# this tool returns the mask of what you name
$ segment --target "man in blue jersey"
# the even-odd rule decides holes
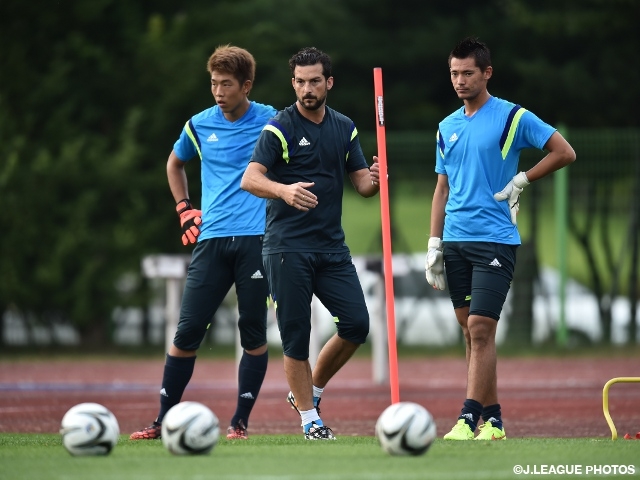
[[[335,438],[331,429],[323,424],[318,406],[324,387],[366,339],[369,329],[369,317],[362,289],[346,243],[341,221],[344,180],[347,175],[356,190],[363,197],[373,197],[379,190],[379,165],[375,156],[370,170],[362,152],[354,123],[347,117],[326,106],[327,95],[333,84],[330,57],[316,48],[304,48],[289,60],[297,102],[280,113],[266,125],[257,143],[250,163],[242,179],[241,188],[267,200],[267,223],[263,248],[263,260],[267,272],[283,346],[285,373],[291,390],[287,399],[300,415],[305,438],[312,440],[331,440]],[[314,293],[332,315],[336,323],[337,331],[322,348],[312,372],[309,362],[311,300]]]
[[[440,122],[437,134],[436,163],[437,182],[432,203],[429,241],[425,267],[427,280],[435,289],[444,290],[447,283],[457,320],[462,329],[466,344],[467,374],[466,399],[457,422],[451,431],[443,437],[447,440],[472,440],[481,418],[477,440],[506,440],[497,391],[496,351],[495,338],[498,320],[513,277],[517,246],[521,243],[516,223],[520,194],[527,185],[575,161],[575,152],[559,132],[522,107],[490,95],[486,86],[492,75],[490,52],[485,44],[473,38],[466,38],[455,46],[449,57],[450,76],[454,89],[465,105]],[[525,148],[545,149],[548,154],[530,170],[517,173],[520,151]]]
[[[228,439],[246,439],[249,416],[258,395],[266,372],[268,359],[266,329],[268,286],[261,255],[265,223],[265,201],[240,189],[240,181],[259,135],[267,121],[276,114],[276,109],[249,100],[248,96],[254,82],[255,62],[251,54],[242,48],[227,45],[218,47],[210,57],[206,66],[211,78],[211,91],[217,104],[192,117],[185,125],[168,159],[167,172],[170,189],[177,204],[176,209],[180,217],[183,245],[197,243],[188,270],[177,331],[166,358],[160,396],[160,411],[152,425],[132,434],[130,439],[147,439],[160,438],[162,420],[167,411],[179,402],[194,370],[196,354],[213,317],[231,287],[235,282],[238,303],[240,340],[244,351],[239,366],[238,377],[239,387],[236,411],[227,432]],[[202,211],[194,209],[189,198],[185,164],[195,156],[201,159]]]

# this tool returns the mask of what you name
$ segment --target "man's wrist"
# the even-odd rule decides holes
[[[521,189],[522,189],[529,185],[529,181],[525,172],[519,172],[513,179],[513,184],[517,187]]]
[[[192,209],[192,206],[189,199],[187,198],[180,200],[176,205],[176,210],[179,215],[185,211]]]
[[[435,237],[433,236],[429,238],[428,245],[428,249],[434,249],[441,250],[442,248],[442,241],[440,237]]]

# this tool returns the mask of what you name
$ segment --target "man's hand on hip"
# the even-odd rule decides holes
[[[528,179],[525,172],[520,172],[510,180],[508,184],[499,192],[494,195],[494,200],[501,201],[507,200],[510,212],[512,224],[517,225],[517,214],[519,210],[519,197],[523,190],[529,183]]]

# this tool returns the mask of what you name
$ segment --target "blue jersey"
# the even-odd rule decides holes
[[[302,252],[329,253],[349,252],[341,223],[343,194],[345,175],[369,167],[362,152],[356,127],[349,118],[326,106],[324,118],[319,125],[302,116],[295,104],[282,111],[267,124],[257,143],[251,160],[268,168],[267,177],[274,181],[285,184],[293,184],[297,182],[315,182],[314,186],[308,189],[318,197],[318,205],[306,212],[299,211],[281,199],[269,199],[267,203],[267,225],[263,245],[263,253]]]
[[[265,232],[266,201],[240,189],[240,181],[249,162],[255,144],[264,126],[277,112],[273,107],[251,102],[248,110],[241,118],[233,122],[227,120],[218,106],[211,107],[194,116],[186,123],[180,136],[174,146],[174,150],[179,159],[185,162],[198,155],[201,160],[202,197],[201,202],[202,218],[201,233],[197,241],[219,237],[261,235]]]
[[[492,196],[502,190],[518,171],[520,151],[525,148],[535,148],[542,149],[555,130],[532,113],[513,103],[495,97],[491,97],[472,117],[467,117],[463,106],[438,124],[435,173],[448,175],[449,195],[445,210],[443,241],[465,241],[488,242],[517,245],[521,243],[517,227],[512,224],[507,200],[499,203]]]

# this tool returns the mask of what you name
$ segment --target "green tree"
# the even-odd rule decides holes
[[[465,35],[477,35],[492,47],[495,72],[490,92],[528,107],[551,123],[562,122],[573,127],[637,125],[628,108],[640,102],[636,88],[628,88],[629,62],[640,46],[636,0],[500,0],[460,3],[377,0],[328,0],[321,4],[307,0],[190,0],[180,3],[163,0],[32,1],[4,0],[0,5],[0,194],[4,207],[0,212],[0,312],[10,308],[43,321],[73,320],[87,340],[103,341],[114,305],[145,304],[147,288],[139,274],[141,257],[152,252],[184,253],[165,173],[166,158],[187,118],[213,104],[204,62],[217,45],[230,43],[250,49],[258,62],[256,83],[250,98],[282,108],[294,102],[287,59],[301,47],[314,45],[333,56],[335,84],[328,103],[353,118],[364,137],[374,130],[373,67],[383,67],[388,131],[419,131],[431,139],[439,120],[461,105],[449,83],[446,60],[453,44]],[[399,147],[392,167],[413,178],[431,162],[433,151],[408,155]],[[194,160],[188,167],[192,199],[199,199],[199,164]],[[365,155],[374,154],[374,142],[366,142]]]

